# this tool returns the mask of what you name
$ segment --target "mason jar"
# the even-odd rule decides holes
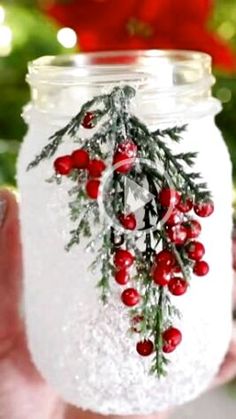
[[[43,57],[29,64],[27,79],[31,89],[31,102],[25,107],[24,116],[28,130],[20,151],[18,162],[18,183],[20,195],[20,212],[24,265],[24,303],[28,342],[33,360],[44,378],[66,401],[82,408],[105,414],[133,415],[159,412],[187,402],[197,397],[209,387],[218,371],[228,349],[231,335],[232,267],[231,253],[232,201],[231,163],[228,151],[221,134],[214,121],[215,115],[222,109],[219,101],[211,96],[213,81],[210,56],[198,52],[176,51],[137,51],[82,54],[71,56]],[[92,253],[86,250],[88,239],[82,238],[78,246],[73,247],[70,252],[65,252],[65,244],[74,226],[69,216],[68,201],[68,192],[71,186],[69,178],[58,184],[45,181],[52,178],[54,157],[43,160],[39,166],[27,171],[29,164],[47,143],[49,137],[62,128],[77,114],[83,104],[97,95],[109,93],[113,87],[126,85],[136,88],[136,95],[131,102],[131,111],[152,130],[161,129],[187,124],[178,149],[182,152],[198,152],[193,169],[201,174],[212,193],[215,209],[214,214],[209,218],[202,220],[203,231],[201,236],[206,248],[206,256],[210,266],[210,273],[205,277],[193,278],[188,294],[174,300],[182,315],[176,322],[183,334],[183,341],[178,350],[166,356],[171,359],[166,377],[159,378],[149,373],[150,357],[140,357],[135,350],[137,335],[128,333],[129,323],[121,302],[117,284],[111,285],[111,295],[106,305],[101,304],[96,286],[97,273],[89,269],[97,250],[96,243]],[[75,148],[75,144],[68,140],[60,144],[56,156],[70,154]],[[173,152],[178,146],[172,142]],[[89,135],[84,131],[84,140]]]

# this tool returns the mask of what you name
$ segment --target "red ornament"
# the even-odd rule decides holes
[[[174,277],[169,281],[168,288],[172,295],[179,296],[180,296],[186,293],[188,286],[188,285],[187,281],[182,278],[176,277]]]
[[[118,271],[115,274],[115,281],[120,285],[126,285],[128,283],[129,279],[129,274],[126,269],[122,269]]]
[[[179,345],[181,343],[182,339],[182,335],[180,331],[177,328],[171,327],[165,331],[162,336],[163,338],[164,343],[173,347],[175,347]]]
[[[100,181],[95,179],[89,179],[86,184],[86,191],[89,198],[93,199],[97,199],[99,194]]]
[[[89,161],[89,154],[86,150],[82,149],[77,149],[79,150],[75,150],[71,155],[73,168],[81,169],[85,169],[88,167]]]
[[[123,269],[131,267],[134,262],[134,256],[128,251],[123,249],[119,249],[115,252],[114,259],[114,265],[119,269]]]
[[[92,112],[87,112],[84,117],[83,121],[82,122],[82,126],[86,129],[90,129],[94,128],[95,124],[95,119],[96,115]]]
[[[101,176],[103,172],[106,168],[106,166],[103,160],[95,159],[91,159],[88,165],[88,172],[90,176],[90,177],[97,178],[101,177]]]
[[[122,174],[126,174],[130,172],[132,169],[134,165],[137,154],[137,146],[132,140],[128,139],[119,144],[119,145],[116,152],[115,152],[113,160],[113,166],[118,165],[115,169],[115,171]]]
[[[171,226],[175,225],[181,222],[182,218],[182,216],[181,212],[174,208],[170,213],[166,221],[165,222],[166,225]],[[165,218],[167,214],[167,211],[164,215]]]
[[[160,286],[164,286],[167,285],[171,277],[171,273],[172,269],[170,266],[156,265],[158,266],[154,266],[154,268],[152,272],[152,276],[155,283],[156,284]]]
[[[178,224],[174,226],[169,227],[167,231],[167,235],[172,243],[177,244],[175,245],[180,245],[184,244],[187,238],[187,232],[185,227],[181,224]]]
[[[214,205],[212,201],[208,202],[198,203],[194,205],[194,210],[196,214],[200,217],[207,217],[211,215],[214,211]]]
[[[177,191],[175,189],[165,188],[161,190],[159,194],[159,198],[160,202],[163,207],[176,206],[179,202],[181,198],[181,194]]]
[[[188,255],[189,259],[195,260],[198,261],[203,257],[205,253],[205,249],[203,244],[201,242],[195,241],[193,241],[189,243],[186,249],[187,257]]]
[[[54,161],[54,168],[57,174],[64,175],[68,175],[71,171],[73,167],[72,162],[71,156],[67,155],[59,157]]]
[[[137,224],[135,215],[132,213],[126,215],[125,214],[121,214],[119,217],[119,220],[123,227],[128,230],[135,230]]]
[[[200,235],[202,228],[200,223],[196,220],[189,220],[188,222],[184,223],[184,227],[186,228],[187,236],[188,239],[192,239],[196,238]]]
[[[131,307],[136,306],[140,301],[140,295],[138,291],[134,288],[129,288],[125,290],[124,290],[121,296],[122,301],[126,306]]]
[[[191,199],[189,198],[187,198],[184,202],[183,198],[182,198],[179,203],[178,203],[176,207],[179,211],[183,213],[187,213],[191,211],[193,207],[193,203]]]
[[[175,257],[172,252],[166,249],[163,250],[156,254],[155,258],[155,262],[156,264],[160,264],[166,266],[174,266],[176,261]]]
[[[136,348],[137,352],[142,356],[148,356],[152,354],[154,349],[154,346],[152,341],[150,340],[145,340],[137,343]]]
[[[204,276],[208,274],[209,270],[209,266],[207,262],[203,261],[197,261],[194,266],[193,271],[195,275],[200,276]]]

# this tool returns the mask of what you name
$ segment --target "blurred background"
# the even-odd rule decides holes
[[[223,133],[231,153],[234,169],[234,179],[236,185],[236,0],[69,0],[0,0],[0,184],[15,185],[15,163],[20,144],[26,131],[26,127],[21,117],[22,108],[29,99],[29,89],[25,81],[28,61],[43,55],[52,55],[60,53],[71,53],[75,51],[89,51],[119,49],[147,49],[151,48],[172,49],[188,49],[204,51],[212,55],[216,80],[213,94],[223,102],[223,112],[217,116],[217,123]],[[206,402],[218,407],[221,396],[217,396],[212,403],[208,397]],[[190,418],[190,411],[181,411],[182,418]],[[236,387],[231,387],[232,394],[236,397]],[[217,410],[212,417],[217,417]]]
[[[78,51],[93,51],[98,50],[152,48],[192,49],[206,51],[212,55],[217,82],[214,88],[214,94],[223,102],[224,110],[217,118],[217,122],[223,132],[226,141],[229,147],[234,165],[234,176],[236,181],[236,35],[236,0],[124,0],[12,0],[0,1],[0,184],[15,184],[15,162],[18,150],[26,130],[21,114],[22,107],[29,99],[29,90],[25,80],[27,62],[39,56]]]

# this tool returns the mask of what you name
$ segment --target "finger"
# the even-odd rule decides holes
[[[22,264],[20,238],[18,215],[18,209],[15,197],[9,190],[1,190],[0,193],[0,274],[0,299],[1,303],[0,308],[0,354],[8,342],[12,341],[22,327],[22,323],[19,314],[19,308],[21,292],[22,274]]]
[[[21,296],[22,280],[22,263],[21,254],[20,233],[17,202],[13,194],[5,189],[0,192],[0,298],[1,302],[0,307],[0,418],[19,419],[27,419],[33,417],[35,419],[53,419],[60,418],[61,404],[55,394],[46,384],[42,379],[31,361],[24,332],[23,323],[19,314],[19,308]]]
[[[233,304],[236,309],[236,272],[234,272],[234,281],[233,296]]]
[[[63,404],[55,393],[42,379],[31,361],[24,335],[20,334],[15,340],[14,345],[8,353],[8,356],[4,356],[0,361],[0,418],[19,419],[26,419],[30,418],[37,419],[62,419],[61,409]]]
[[[236,324],[234,325],[232,341],[230,346],[229,351],[222,365],[218,375],[215,380],[213,386],[213,387],[222,385],[227,383],[234,379],[236,376]]]
[[[64,419],[120,419],[124,418],[124,416],[112,415],[105,416],[91,412],[87,411],[83,411],[72,406],[67,406],[65,410]],[[126,419],[168,419],[169,417],[169,412],[164,412],[162,413],[157,413],[149,416],[136,416],[138,415],[132,416],[125,416]]]

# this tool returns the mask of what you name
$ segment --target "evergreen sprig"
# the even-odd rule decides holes
[[[180,313],[172,303],[167,291],[161,286],[154,285],[151,274],[156,252],[159,247],[171,250],[175,257],[185,280],[189,281],[192,266],[184,251],[178,248],[168,240],[165,228],[160,222],[162,215],[162,210],[158,197],[160,189],[166,186],[166,173],[171,180],[175,188],[181,192],[183,199],[194,198],[197,202],[208,201],[211,197],[206,184],[201,181],[201,174],[186,170],[193,167],[197,154],[193,152],[174,154],[167,143],[166,138],[176,143],[180,142],[187,125],[160,130],[150,131],[145,123],[130,113],[129,106],[131,101],[135,95],[135,89],[129,86],[119,86],[112,89],[111,93],[98,96],[83,105],[79,113],[63,128],[58,131],[49,138],[49,142],[28,166],[28,170],[37,166],[42,160],[50,158],[55,154],[60,144],[65,140],[72,140],[75,144],[79,144],[89,152],[90,156],[104,159],[111,163],[115,150],[124,139],[131,138],[138,148],[138,156],[141,162],[130,171],[129,177],[141,187],[147,187],[154,198],[145,204],[143,223],[136,235],[131,236],[113,226],[104,226],[103,231],[99,233],[97,239],[93,238],[94,224],[101,222],[97,201],[89,200],[84,189],[84,184],[87,178],[85,173],[76,169],[68,176],[73,185],[68,194],[74,199],[69,202],[70,220],[77,225],[71,232],[71,238],[65,249],[69,251],[73,245],[79,245],[81,236],[91,238],[88,247],[95,248],[98,242],[101,244],[91,268],[96,270],[100,265],[101,277],[96,286],[101,290],[101,298],[103,303],[107,303],[110,292],[110,281],[114,273],[114,267],[112,263],[112,256],[116,248],[122,246],[135,252],[136,270],[133,280],[142,296],[142,301],[138,308],[130,310],[131,320],[135,316],[140,316],[140,336],[144,339],[153,339],[155,351],[152,364],[151,371],[159,377],[164,376],[169,362],[163,352],[163,332],[172,325],[176,317],[180,317]],[[114,172],[113,176],[108,188],[106,201],[108,210],[117,217],[124,211],[124,175]],[[95,128],[90,138],[84,140],[81,136],[81,126],[87,112],[93,112]],[[49,181],[61,182],[60,177],[54,175]],[[157,167],[156,161],[162,165],[163,171]],[[145,249],[140,251],[140,244]]]

